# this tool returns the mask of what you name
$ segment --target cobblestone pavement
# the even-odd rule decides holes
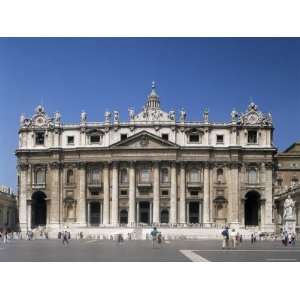
[[[14,240],[8,242],[5,246],[0,242],[0,261],[16,261],[20,262],[24,261],[35,262],[39,261],[54,262],[58,261],[79,262],[95,261],[120,262],[126,261],[133,262],[182,262],[197,261],[201,262],[210,261],[248,261],[252,262],[256,261],[271,262],[283,261],[288,262],[300,261],[300,245],[286,247],[282,246],[281,241],[258,241],[252,246],[249,241],[244,241],[237,249],[221,250],[221,240],[175,241],[168,241],[163,243],[161,247],[152,248],[152,241],[126,241],[119,243],[115,241],[101,240],[71,240],[67,246],[63,245],[61,240],[35,240],[31,241],[23,240]]]

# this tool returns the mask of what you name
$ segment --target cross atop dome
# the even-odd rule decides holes
[[[152,87],[151,92],[148,97],[147,103],[146,104],[146,108],[150,108],[160,109],[160,102],[159,97],[156,91],[155,81],[152,81]]]

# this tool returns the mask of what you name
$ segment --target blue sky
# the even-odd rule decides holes
[[[299,114],[300,110],[300,39],[277,38],[123,38],[0,38],[0,184],[16,186],[16,161],[14,155],[18,140],[19,115],[23,112],[28,116],[32,116],[34,108],[43,101],[48,113],[52,115],[57,110],[61,111],[63,122],[78,122],[81,110],[86,110],[89,121],[101,121],[105,110],[119,110],[121,119],[126,120],[129,105],[140,111],[150,90],[152,80],[156,80],[162,108],[166,110],[185,108],[191,121],[201,119],[204,108],[209,107],[211,121],[229,121],[231,110],[245,111],[251,96],[261,110],[272,113],[275,129],[275,143],[279,150],[285,149],[292,143],[299,140],[300,130]]]

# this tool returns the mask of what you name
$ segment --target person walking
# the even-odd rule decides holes
[[[252,232],[251,237],[251,244],[255,243],[254,242],[254,236]]]
[[[69,243],[68,238],[68,234],[66,230],[63,234],[63,238],[62,241],[63,245],[67,245]]]

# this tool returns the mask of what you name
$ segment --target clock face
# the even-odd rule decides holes
[[[250,124],[254,124],[258,122],[258,116],[256,114],[252,114],[248,116],[248,121]]]
[[[40,117],[36,119],[36,122],[37,126],[42,126],[46,123],[45,122],[44,118]]]

